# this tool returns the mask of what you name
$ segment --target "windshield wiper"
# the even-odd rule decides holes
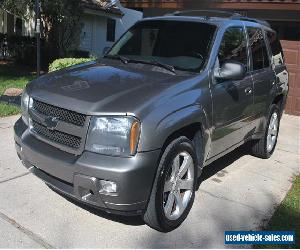
[[[105,55],[104,58],[115,59],[120,60],[122,63],[127,64],[132,60],[123,56],[117,55]]]
[[[128,62],[131,63],[139,63],[153,65],[158,66],[162,68],[166,69],[172,72],[172,73],[176,73],[175,68],[171,65],[165,64],[160,62],[156,60],[152,60],[148,61],[149,60],[132,59],[128,59]]]
[[[163,68],[168,70],[174,73],[176,73],[174,66],[168,64],[162,63],[156,60],[152,60],[150,61],[149,62],[149,63]]]
[[[174,66],[163,63],[160,62],[156,60],[152,60],[148,61],[149,60],[131,59],[124,56],[118,55],[106,55],[105,58],[117,59],[121,61],[125,64],[132,63],[137,63],[148,64],[158,66],[168,70],[172,72],[172,73],[176,73]]]

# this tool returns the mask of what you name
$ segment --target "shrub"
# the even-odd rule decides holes
[[[57,71],[58,70],[75,65],[87,62],[94,60],[94,58],[64,58],[62,59],[58,59],[53,62],[49,65],[49,72]]]

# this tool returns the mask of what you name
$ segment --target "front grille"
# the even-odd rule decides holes
[[[76,136],[65,133],[55,130],[51,130],[49,129],[45,126],[35,121],[32,121],[32,123],[33,131],[39,135],[51,141],[76,149],[80,148],[81,142],[81,138]]]
[[[56,117],[60,120],[69,123],[79,126],[84,126],[86,118],[86,116],[82,114],[80,114],[76,112],[61,108],[35,100],[33,100],[33,109],[42,114],[46,116]]]

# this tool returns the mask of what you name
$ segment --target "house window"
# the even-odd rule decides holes
[[[115,40],[115,34],[116,24],[116,20],[112,19],[109,19],[108,17],[107,22],[107,41],[112,42],[116,41]]]

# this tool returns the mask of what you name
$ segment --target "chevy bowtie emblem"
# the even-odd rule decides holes
[[[59,118],[55,117],[52,117],[50,116],[46,118],[45,121],[46,127],[50,130],[52,130],[56,129],[56,128],[58,124]]]

